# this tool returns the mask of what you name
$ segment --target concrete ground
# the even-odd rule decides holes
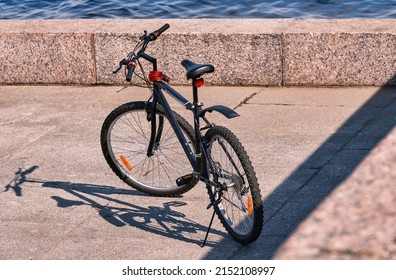
[[[145,89],[134,87],[18,86],[0,86],[0,259],[266,259],[275,258],[298,259],[344,259],[348,258],[396,259],[396,213],[393,206],[396,201],[396,129],[396,88],[307,88],[203,87],[200,96],[205,105],[222,104],[235,108],[242,117],[229,120],[215,114],[210,118],[216,123],[226,125],[239,137],[251,158],[258,176],[263,196],[265,223],[261,237],[250,246],[242,246],[231,239],[216,219],[206,247],[199,247],[212,213],[206,209],[209,197],[201,184],[179,198],[161,198],[146,196],[130,188],[116,177],[107,165],[101,153],[99,135],[104,118],[118,105],[135,100],[146,100],[149,96]],[[177,87],[186,97],[191,98],[189,87]],[[178,110],[191,121],[187,111],[177,104]]]

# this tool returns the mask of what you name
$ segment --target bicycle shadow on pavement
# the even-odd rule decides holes
[[[51,196],[56,202],[58,207],[65,208],[76,206],[89,206],[94,208],[98,211],[98,215],[106,221],[116,227],[131,226],[157,235],[190,243],[201,245],[202,241],[207,229],[207,225],[202,225],[195,221],[191,220],[183,213],[175,210],[175,208],[186,206],[187,203],[180,201],[174,201],[164,202],[162,206],[152,206],[144,207],[122,200],[122,196],[131,196],[150,197],[135,190],[127,190],[109,186],[104,186],[89,184],[52,181],[42,183],[42,187],[62,190],[76,197],[76,200],[67,199],[59,196]],[[220,237],[224,237],[225,233],[213,229],[210,234],[220,235]],[[205,245],[211,248],[218,243],[209,241]],[[115,198],[114,195],[123,195]],[[144,199],[138,198],[142,201]]]
[[[19,168],[17,172],[15,172],[15,176],[13,180],[4,187],[4,192],[8,192],[8,191],[12,190],[14,191],[16,196],[22,196],[22,187],[21,187],[24,182],[28,181],[27,176],[35,171],[38,167],[39,166],[34,165],[27,169],[25,169]]]
[[[262,234],[256,242],[248,246],[241,246],[232,258],[237,259],[271,259],[275,257],[278,249],[282,246],[299,226],[326,198],[332,192],[353,173],[358,166],[379,143],[396,125],[396,87],[382,87],[361,107],[333,134],[301,164],[295,169],[289,177],[285,180],[263,201],[264,207],[264,225]],[[204,259],[211,259],[215,253],[213,250],[206,255]],[[396,85],[396,74],[388,83],[392,85]]]

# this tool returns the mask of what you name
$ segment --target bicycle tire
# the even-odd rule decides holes
[[[242,244],[246,244],[254,242],[260,235],[263,227],[263,208],[262,199],[258,182],[254,169],[246,152],[239,140],[229,129],[219,126],[214,126],[208,130],[205,136],[208,143],[207,154],[213,168],[211,172],[205,165],[204,170],[209,179],[224,186],[223,195],[219,203],[214,203],[217,199],[216,192],[212,186],[207,185],[208,192],[216,213],[228,233],[237,241]]]
[[[149,142],[151,130],[151,124],[147,119],[147,109],[153,105],[149,102],[131,102],[122,105],[115,109],[108,115],[103,124],[101,131],[101,145],[103,154],[108,164],[116,175],[122,180],[130,186],[144,193],[156,196],[172,196],[181,194],[190,190],[197,183],[194,182],[177,187],[176,179],[187,174],[192,173],[192,168],[185,153],[172,128],[161,105],[157,105],[155,117],[161,116],[164,117],[164,128],[161,141],[155,151],[153,156],[147,157],[147,149]],[[173,112],[180,127],[194,152],[194,131],[190,124],[177,113]]]

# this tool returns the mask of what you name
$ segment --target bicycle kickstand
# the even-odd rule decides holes
[[[213,213],[211,219],[206,233],[205,238],[202,245],[199,246],[202,248],[206,245],[206,243],[207,239],[212,225],[214,218],[215,214],[215,210],[213,208]]]
[[[220,194],[219,196],[214,202],[210,202],[208,206],[207,205],[207,209],[210,209],[210,207],[213,207],[213,213],[207,230],[205,238],[202,245],[199,246],[201,247],[202,249],[205,245],[211,228],[214,218],[216,211],[214,206],[219,204],[221,201],[222,196],[220,192]]]

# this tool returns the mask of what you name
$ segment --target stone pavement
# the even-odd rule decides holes
[[[396,88],[308,88],[202,87],[201,98],[205,105],[222,104],[235,108],[242,116],[229,121],[216,114],[211,115],[212,120],[226,125],[238,135],[252,159],[264,197],[265,223],[262,235],[256,242],[248,246],[242,246],[232,240],[216,219],[207,246],[203,249],[199,245],[204,236],[211,214],[206,208],[208,197],[202,184],[180,197],[172,198],[157,198],[144,195],[128,187],[115,176],[105,162],[101,153],[99,135],[102,123],[109,112],[117,106],[128,101],[148,99],[146,90],[134,87],[20,86],[0,86],[0,259],[266,259],[275,258],[298,259],[396,259],[396,212],[393,206],[396,201],[395,181],[396,143]],[[191,98],[189,87],[177,87],[186,97]],[[176,105],[183,115],[188,117],[188,112]]]

